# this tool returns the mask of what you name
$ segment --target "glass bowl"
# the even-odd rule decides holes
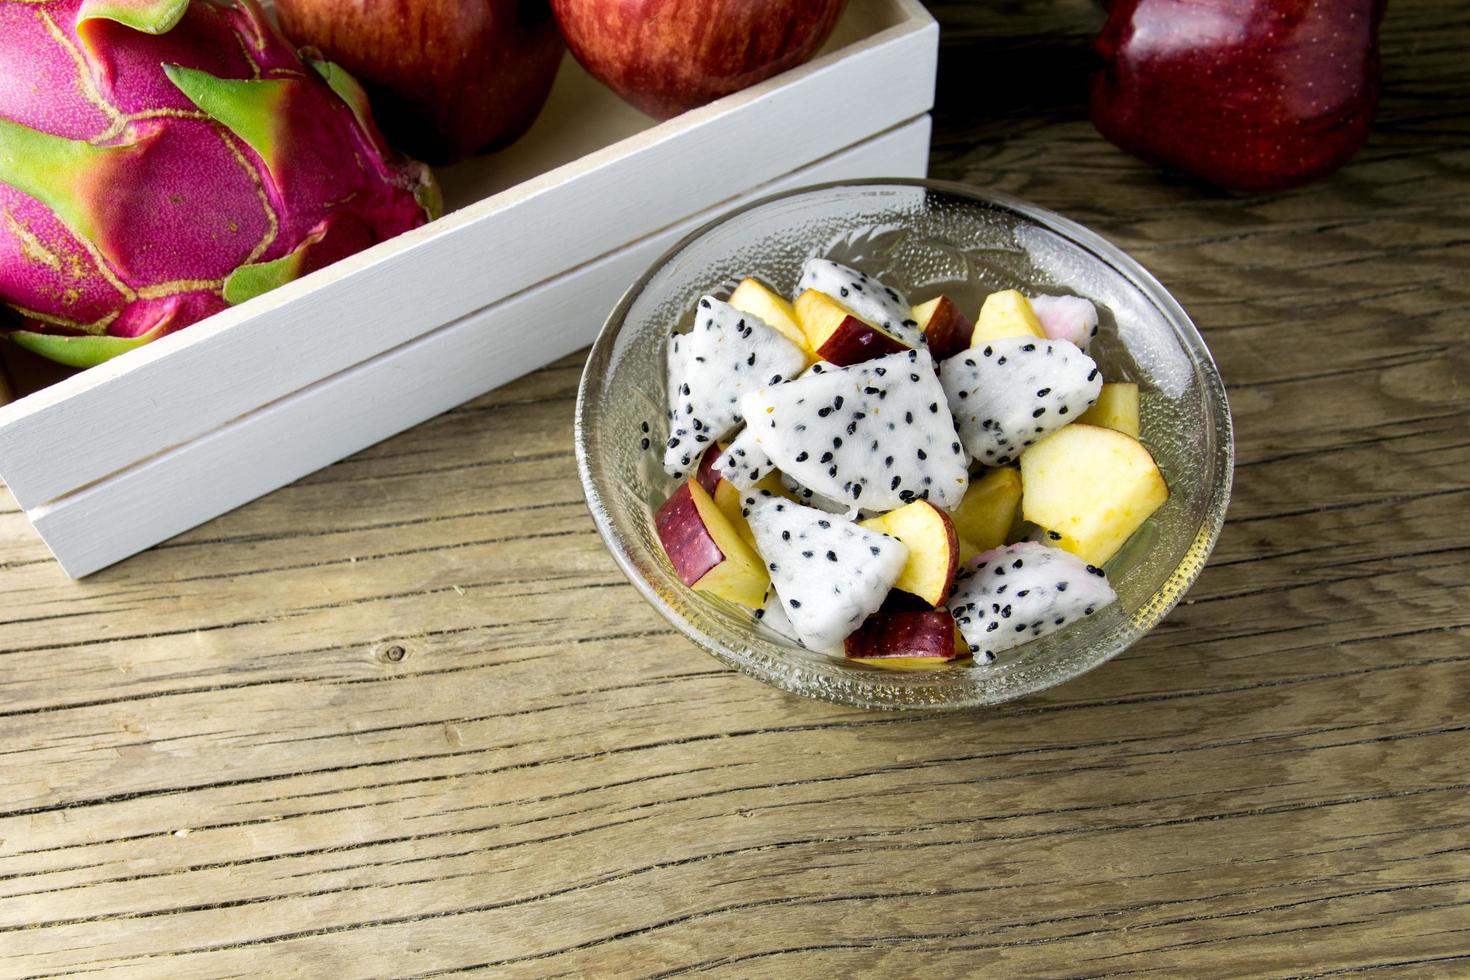
[[[885,179],[825,184],[772,196],[721,217],[683,239],[635,282],[612,312],[590,353],[578,392],[575,439],[579,467],[590,511],[614,559],[649,602],[692,641],[743,673],[797,694],[866,708],[957,708],[999,703],[1044,690],[1104,663],[1145,634],[1175,605],[1200,573],[1221,529],[1230,491],[1233,462],[1231,419],[1222,382],[1205,344],[1179,303],[1134,260],[1083,226],[1021,201],[941,182]],[[987,292],[1005,288],[1085,295],[1100,308],[1100,331],[1090,350],[1108,380],[1132,380],[1140,384],[1142,437],[1169,482],[1170,498],[1105,567],[1121,600],[1095,615],[1013,649],[984,667],[964,660],[937,670],[903,672],[851,663],[795,646],[753,619],[750,611],[690,589],[676,577],[655,536],[653,511],[677,486],[661,469],[658,448],[665,437],[665,346],[671,329],[689,323],[700,294],[726,295],[747,274],[789,295],[805,258],[831,257],[893,284],[916,303],[945,292],[972,316]],[[654,450],[640,449],[644,421],[651,424]]]

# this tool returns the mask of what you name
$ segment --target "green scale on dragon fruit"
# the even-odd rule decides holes
[[[827,259],[813,258],[805,261],[796,290],[796,296],[807,290],[815,290],[836,299],[859,317],[879,326],[903,343],[912,348],[925,348],[927,341],[917,321],[913,319],[908,302],[898,291],[859,271]]]
[[[844,638],[880,607],[907,562],[908,550],[900,541],[843,519],[760,491],[743,498],[743,509],[756,543],[756,550],[766,562],[772,584],[796,637],[808,648],[819,651],[839,651]]]
[[[1028,541],[986,551],[971,560],[948,605],[978,662],[990,662],[996,654],[1059,629],[1077,619],[1091,615],[1117,598],[1103,571],[1062,550]]]
[[[20,319],[14,342],[38,354],[79,368],[93,365],[416,226],[439,214],[439,192],[428,169],[391,152],[373,123],[363,90],[342,69],[326,61],[302,61],[251,0],[31,0],[0,4],[0,300]]]
[[[1094,361],[1066,340],[1042,340],[1032,337],[1010,337],[992,341],[944,361],[939,376],[965,448],[982,464],[995,467],[1013,461],[1025,448],[1079,416],[1097,399],[1103,381]]]
[[[816,493],[846,504],[851,509],[889,510],[921,498],[948,509],[958,505],[969,485],[964,455],[945,397],[927,350],[908,350],[847,367],[810,371],[794,381],[758,389],[742,398],[742,409],[754,428],[756,441],[784,474]]]
[[[676,478],[682,478],[703,454],[708,445],[726,435],[741,423],[740,396],[760,385],[776,384],[799,373],[807,364],[803,350],[762,321],[710,296],[703,296],[697,303],[694,325],[688,333],[670,336],[668,354],[669,435],[665,445],[664,470]]]

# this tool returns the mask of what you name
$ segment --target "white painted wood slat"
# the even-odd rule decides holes
[[[621,293],[664,249],[738,200],[698,214],[546,283],[542,283],[270,404],[204,435],[50,503],[28,509],[27,514],[68,575],[78,577],[104,567],[426,419],[589,343]],[[742,195],[742,201],[801,184],[867,176],[922,176],[926,170],[931,120],[925,115]]]
[[[895,25],[760,85],[622,140],[148,346],[0,408],[0,473],[22,507],[31,510],[203,435],[482,308],[757,187],[928,111],[932,107],[938,27],[914,0],[855,0],[891,11]],[[337,457],[323,445],[283,447],[302,473]],[[197,513],[216,513],[247,499],[233,489],[227,499],[200,502]],[[377,440],[387,431],[349,437],[354,446]],[[104,549],[114,557],[125,552],[121,543]],[[326,453],[307,467],[309,453]]]

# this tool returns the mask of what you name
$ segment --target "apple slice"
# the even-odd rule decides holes
[[[701,457],[695,473],[695,478],[699,484],[705,491],[713,496],[717,486],[723,479],[721,473],[714,468],[714,463],[728,446],[728,442],[711,443]]]
[[[715,504],[743,540],[754,550],[755,546],[754,536],[744,515],[742,499],[745,493],[762,490],[799,502],[782,484],[777,471],[773,471],[752,485],[749,491],[743,491],[713,466],[731,443],[721,442],[710,447],[701,459],[695,478],[701,487],[709,493]]]
[[[913,307],[911,313],[925,336],[932,357],[937,363],[970,347],[974,329],[974,323],[961,312],[957,304],[947,296],[941,295],[927,302]]]
[[[1008,337],[1029,336],[1045,339],[1043,328],[1028,299],[1018,291],[1013,289],[991,293],[986,297],[976,321],[970,343],[970,347],[982,347],[988,342]]]
[[[753,315],[782,334],[809,354],[813,356],[806,336],[799,325],[794,308],[789,301],[754,278],[745,278],[738,285],[728,300],[729,305],[742,312]]]
[[[1149,451],[1135,438],[1112,429],[1075,422],[1036,443],[1021,455],[1022,507],[1024,517],[1047,531],[1047,540],[1098,567],[1107,561],[1168,497],[1167,485]]]
[[[1015,522],[1022,494],[1021,474],[1012,467],[999,467],[988,471],[978,479],[973,479],[964,497],[950,515],[961,538],[979,551],[990,550],[1004,543]]]
[[[947,609],[925,611],[897,612],[878,612],[871,616],[845,640],[845,657],[852,661],[890,669],[917,670],[940,668],[969,653],[969,647],[959,639],[953,617]]]
[[[919,500],[860,523],[859,525],[896,538],[908,548],[908,559],[893,588],[918,597],[933,607],[939,607],[946,601],[953,587],[959,561],[959,540],[953,523],[947,514],[926,500]]]
[[[1097,399],[1076,421],[1113,429],[1135,438],[1139,437],[1139,393],[1137,384],[1130,382],[1106,382],[1102,386]]]
[[[880,328],[858,317],[837,300],[816,290],[806,290],[797,299],[793,309],[806,337],[806,346],[821,359],[840,366],[847,366],[909,349],[902,341]]]
[[[660,507],[655,516],[655,526],[660,541],[681,581],[693,588],[751,608],[760,608],[771,580],[762,560],[745,542],[695,478],[691,477]]]

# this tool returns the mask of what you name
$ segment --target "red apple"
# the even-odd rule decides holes
[[[1323,176],[1344,165],[1365,141],[1378,96],[1380,72],[1377,33],[1386,0],[1115,0],[1095,47],[1104,63],[1092,82],[1091,118],[1100,132],[1123,150],[1228,188],[1258,190],[1285,188]]]
[[[948,358],[971,346],[974,324],[948,296],[943,295],[912,308],[912,315],[924,332],[931,356],[937,362]]]
[[[897,669],[930,669],[940,667],[954,660],[969,649],[958,644],[955,622],[949,610],[898,612],[879,612],[870,617],[845,640],[845,654],[848,659],[867,664]]]
[[[441,164],[509,144],[531,126],[548,95],[564,49],[546,0],[276,0],[282,30],[298,45],[311,45],[355,76],[369,93],[376,120],[392,145],[430,163]]]
[[[568,47],[587,70],[640,110],[663,120],[754,84],[810,59],[830,34],[847,0],[550,0]]]

